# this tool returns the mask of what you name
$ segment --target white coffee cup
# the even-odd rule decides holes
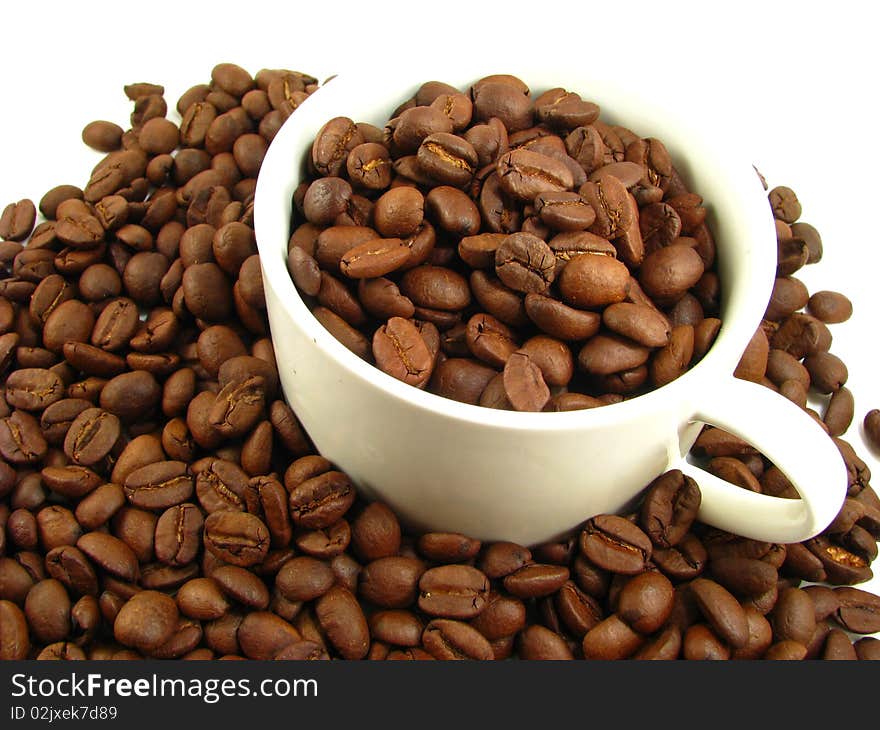
[[[657,101],[650,75],[617,88],[613,79],[592,78],[582,71],[519,72],[536,94],[560,85],[600,104],[605,120],[663,140],[684,178],[705,198],[716,243],[722,295],[722,326],[713,347],[699,363],[672,383],[628,401],[589,410],[553,413],[524,413],[494,410],[448,400],[397,381],[345,349],[310,313],[290,279],[285,265],[293,191],[303,178],[312,141],[324,122],[339,115],[382,126],[395,108],[431,76],[423,74],[337,77],[306,100],[279,130],[265,158],[256,187],[255,222],[270,324],[284,393],[320,453],[350,475],[364,495],[386,502],[405,522],[417,529],[461,532],[483,540],[508,540],[530,545],[558,537],[595,514],[623,511],[657,475],[676,467],[695,479],[703,492],[699,520],[750,538],[783,543],[799,542],[820,533],[838,513],[847,488],[846,466],[832,441],[805,411],[765,387],[733,378],[732,373],[762,317],[773,284],[776,262],[775,231],[766,197],[748,157],[736,148],[734,133],[723,135],[706,115]],[[781,499],[744,490],[715,477],[684,459],[704,423],[714,424],[745,439],[772,460],[793,481],[801,500]],[[436,77],[462,88],[496,69],[437,72]]]

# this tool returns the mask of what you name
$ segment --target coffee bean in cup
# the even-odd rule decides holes
[[[421,389],[472,404],[523,411],[555,411],[595,407],[644,393],[677,378],[705,354],[718,330],[719,278],[715,271],[715,245],[701,196],[689,190],[662,142],[601,121],[597,105],[558,87],[534,96],[523,81],[507,74],[480,79],[464,92],[439,82],[427,82],[395,112],[382,131],[342,116],[328,121],[314,139],[309,167],[313,174],[297,189],[288,258],[291,277],[317,317],[341,343],[388,375]],[[701,326],[701,348],[683,347],[679,341],[691,339]],[[439,350],[424,329],[440,331]],[[826,298],[824,305],[836,317],[841,307]],[[450,384],[467,378],[467,388]]]

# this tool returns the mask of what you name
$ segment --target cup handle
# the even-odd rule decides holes
[[[848,482],[845,464],[835,444],[811,417],[790,401],[761,385],[733,377],[713,383],[711,393],[706,393],[704,402],[696,406],[691,420],[719,427],[747,441],[772,461],[791,481],[801,498],[796,500],[760,494],[735,486],[682,458],[670,468],[677,468],[697,481],[701,490],[702,500],[698,518],[702,522],[751,539],[780,543],[796,543],[810,538],[821,532],[837,515],[845,497]]]

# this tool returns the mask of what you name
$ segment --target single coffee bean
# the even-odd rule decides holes
[[[430,391],[442,396],[463,402],[476,404],[490,380],[497,375],[497,371],[470,358],[449,358],[439,363],[435,368],[429,386]]]
[[[244,568],[231,565],[225,565],[215,569],[211,575],[211,579],[216,582],[226,596],[251,609],[263,610],[268,608],[270,600],[269,590],[260,578]]]
[[[189,580],[181,586],[176,595],[176,602],[180,612],[186,616],[199,620],[206,621],[219,618],[226,614],[230,605],[220,588],[219,584],[211,578],[202,577]]]
[[[493,591],[488,597],[486,606],[482,612],[470,621],[470,625],[490,641],[494,641],[507,636],[513,636],[527,626],[526,607],[523,601],[517,598]]]
[[[871,409],[865,416],[863,420],[863,426],[864,432],[870,444],[876,449],[880,449],[880,410],[876,409]]]
[[[301,601],[312,600],[324,594],[335,582],[335,577],[331,569],[326,563],[307,556],[299,556],[287,562],[279,572],[276,578],[276,586],[287,599],[293,601]]]
[[[625,584],[618,598],[617,611],[621,619],[641,634],[651,634],[660,629],[668,618],[672,610],[674,593],[672,583],[660,572],[646,572],[634,577]]]
[[[73,545],[65,545],[54,548],[47,553],[45,560],[47,572],[54,578],[58,580],[73,594],[97,596],[99,591],[97,575],[85,554]]]
[[[660,305],[671,304],[679,300],[690,287],[697,283],[704,270],[703,261],[693,249],[681,244],[673,244],[659,249],[646,257],[641,266],[638,279],[644,291]]]
[[[560,291],[566,303],[578,308],[592,309],[623,301],[626,295],[629,281],[629,271],[623,263],[611,257],[602,255],[581,255],[572,259],[563,269],[559,282]]]
[[[474,628],[462,622],[442,618],[433,620],[426,625],[422,637],[422,642],[426,650],[436,659],[451,660],[464,660],[469,659],[490,660],[494,658],[494,653],[487,639]]]
[[[807,305],[811,314],[820,320],[828,324],[847,321],[852,314],[852,303],[845,295],[831,291],[820,291],[811,295]]]
[[[190,503],[183,503],[169,508],[160,516],[156,525],[154,544],[156,557],[160,562],[174,566],[184,566],[195,560],[200,550],[204,518],[199,508]]]
[[[290,514],[294,524],[311,529],[319,529],[327,527],[334,523],[349,509],[355,498],[354,489],[348,477],[341,472],[331,471],[304,481],[290,492]]]
[[[125,505],[126,500],[123,488],[117,484],[107,483],[98,487],[79,502],[75,511],[75,516],[80,525],[89,530],[95,529],[108,522],[117,511]]]
[[[76,547],[80,550],[97,566],[103,570],[125,581],[132,582],[137,580],[139,573],[139,568],[137,558],[133,551],[126,543],[112,535],[102,532],[94,531],[82,535],[76,542]]]
[[[600,659],[605,660],[624,659],[632,655],[641,648],[644,642],[644,638],[634,631],[616,614],[612,614],[590,629],[583,638],[582,645],[584,659]]]
[[[384,610],[373,613],[368,618],[370,633],[374,641],[382,641],[396,646],[413,647],[420,645],[423,629],[423,625],[420,619],[412,612],[403,610]]]
[[[24,241],[31,234],[36,218],[36,208],[31,200],[23,199],[6,206],[0,215],[0,237],[5,241]]]
[[[418,605],[421,610],[431,615],[451,618],[464,619],[472,618],[480,613],[485,606],[489,590],[488,580],[482,572],[472,567],[461,565],[448,565],[430,569],[423,574],[419,581],[419,592]]]
[[[425,571],[425,565],[418,559],[400,556],[381,558],[366,565],[360,575],[358,590],[359,595],[374,604],[387,608],[404,608],[413,604],[417,601],[419,579]]]
[[[769,192],[768,197],[774,217],[789,224],[794,223],[801,215],[801,205],[795,193],[791,188],[784,186],[777,186]]]
[[[587,341],[578,354],[578,363],[581,369],[588,374],[603,376],[640,367],[646,362],[650,354],[650,350],[626,338],[611,334],[598,334]]]
[[[514,233],[503,240],[495,254],[495,270],[500,280],[507,286],[516,291],[540,294],[545,292],[553,281],[555,276],[555,257],[553,252],[545,242],[536,236],[526,233]]]
[[[538,195],[545,192],[563,192],[572,188],[574,183],[571,171],[567,166],[558,160],[543,154],[522,149],[515,149],[499,157],[496,167],[502,189],[508,194],[518,200],[531,201]]]
[[[731,650],[711,628],[704,624],[695,624],[687,628],[683,640],[682,649],[683,659],[690,660],[704,661],[711,660],[729,660],[731,655]]]
[[[28,657],[30,650],[30,639],[26,616],[20,608],[9,600],[0,600],[0,660],[22,660]]]
[[[839,602],[839,607],[836,613],[836,618],[843,627],[849,631],[860,634],[877,633],[875,627],[880,625],[880,600],[873,594],[854,587],[841,587],[834,590]]]
[[[652,642],[642,647],[632,658],[639,660],[672,660],[678,658],[681,650],[682,642],[681,630],[675,626],[669,626],[660,632]]]
[[[701,611],[716,633],[734,648],[740,648],[746,645],[749,639],[748,622],[741,606],[731,594],[719,584],[704,578],[698,578],[690,583],[690,589]]]
[[[398,317],[391,317],[388,322],[377,330],[373,338],[373,352],[378,368],[399,380],[423,388],[431,377],[433,366],[433,359],[417,328],[411,321]]]
[[[670,332],[669,321],[657,310],[649,306],[626,302],[620,302],[611,305],[604,310],[602,316],[602,321],[608,329],[647,347],[663,347],[668,343]]]
[[[35,584],[28,593],[24,608],[28,623],[35,638],[40,642],[49,643],[66,639],[71,631],[70,618],[71,602],[63,584],[56,579],[46,579]]]
[[[479,569],[483,571],[489,578],[494,579],[501,578],[512,573],[531,562],[532,555],[528,548],[509,542],[494,542],[486,546],[478,565]]]
[[[865,637],[855,642],[854,646],[858,659],[863,660],[878,660],[880,657],[880,640],[872,637]]]
[[[247,513],[224,510],[207,515],[204,526],[204,542],[206,549],[216,557],[228,563],[242,567],[247,567],[261,563],[265,558],[269,548],[270,536],[265,524],[258,518]]]
[[[688,532],[698,512],[701,498],[699,488],[695,481],[677,470],[672,470],[659,477],[650,485],[642,503],[640,523],[655,545],[662,548],[667,548],[678,544]]]
[[[355,596],[344,587],[337,585],[331,588],[316,601],[315,614],[321,628],[334,648],[346,659],[362,659],[368,653],[370,642],[369,629],[366,618]]]
[[[511,354],[505,365],[503,380],[505,394],[516,410],[537,412],[543,409],[550,397],[550,393],[540,368],[534,363],[528,355],[522,352]]]
[[[650,538],[636,526],[624,518],[613,515],[600,515],[588,521],[580,539],[580,548],[584,556],[599,567],[616,572],[632,575],[643,571],[646,562],[651,556],[652,548]]]
[[[64,445],[65,452],[71,460],[78,464],[89,465],[97,463],[107,455],[119,438],[121,431],[120,421],[115,415],[99,408],[91,408],[81,412],[72,423],[65,438]]]
[[[122,644],[146,653],[154,651],[170,639],[177,626],[179,614],[173,599],[166,595],[156,591],[142,591],[134,596],[122,606],[113,624],[114,637]]]
[[[821,393],[832,393],[840,389],[846,382],[848,378],[848,370],[844,362],[830,352],[820,352],[808,354],[804,361],[804,365],[810,374],[811,386]]]
[[[840,436],[848,429],[854,418],[855,406],[854,397],[851,391],[845,387],[841,387],[840,389],[832,393],[823,415],[823,420],[832,436]]]
[[[150,510],[165,509],[185,502],[193,496],[194,482],[186,463],[175,461],[158,461],[136,469],[129,473],[125,479],[124,488],[127,500],[134,506]]]
[[[423,173],[442,184],[458,187],[465,187],[471,180],[479,162],[477,153],[473,146],[464,138],[447,132],[437,132],[427,136],[422,140],[416,153],[417,160]]]
[[[516,596],[522,598],[535,598],[554,594],[569,578],[569,569],[563,566],[536,564],[529,564],[504,577],[503,583],[506,590]]]
[[[385,505],[379,502],[374,502],[367,506],[351,524],[353,546],[359,557],[366,561],[370,561],[397,554],[400,548],[401,528],[394,513]]]

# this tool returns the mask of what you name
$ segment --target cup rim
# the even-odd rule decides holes
[[[614,116],[626,120],[626,108],[637,98],[639,112],[661,131],[647,130],[666,142],[666,128],[678,130],[695,152],[684,156],[673,154],[678,169],[697,167],[719,171],[725,182],[721,189],[741,205],[739,222],[748,232],[748,239],[737,239],[737,248],[745,248],[751,264],[731,287],[722,285],[722,315],[731,308],[731,293],[738,291],[736,316],[721,316],[722,324],[714,342],[705,356],[674,381],[632,398],[595,408],[556,412],[524,412],[501,410],[465,403],[419,389],[398,380],[346,349],[311,313],[289,276],[286,264],[293,190],[304,177],[304,157],[317,131],[331,118],[343,115],[362,121],[355,108],[345,113],[346,93],[366,88],[377,89],[374,76],[358,72],[335,76],[308,97],[284,123],[268,148],[257,180],[254,202],[255,231],[265,286],[271,287],[294,324],[300,327],[312,343],[351,377],[389,397],[449,420],[515,431],[580,430],[629,419],[643,412],[673,407],[674,403],[691,403],[708,392],[714,378],[731,376],[744,350],[761,321],[773,285],[776,263],[775,230],[771,211],[756,171],[739,146],[739,138],[712,134],[708,129],[727,129],[732,134],[734,129],[705,108],[688,115],[677,114],[665,101],[643,89],[638,95],[623,91],[612,81],[584,77],[584,83],[570,89],[600,104],[606,117],[603,97],[620,93],[629,94],[629,104],[613,100]],[[450,76],[443,71],[438,75],[412,69],[383,76],[385,94],[374,93],[372,104],[387,102],[387,115],[425,80]],[[467,85],[494,71],[465,74]],[[706,199],[711,221],[716,197]],[[290,148],[302,148],[299,158],[294,160]],[[550,86],[534,86],[533,96]],[[716,220],[712,224],[716,242],[719,238]],[[530,84],[528,73],[520,71],[521,79]]]

